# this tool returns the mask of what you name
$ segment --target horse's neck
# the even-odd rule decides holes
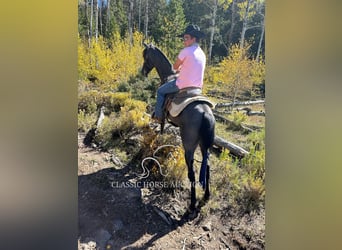
[[[170,69],[165,68],[164,70],[162,67],[156,67],[157,72],[160,78],[160,79],[162,82],[166,80],[167,78],[175,73],[172,68],[171,66]]]
[[[175,72],[172,65],[168,59],[165,58],[167,57],[161,54],[162,60],[160,60],[160,63],[156,65],[156,69],[161,80],[163,82],[170,76],[175,74]]]

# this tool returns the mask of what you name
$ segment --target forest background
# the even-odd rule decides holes
[[[154,1],[146,0],[79,0],[79,28],[79,62],[78,67],[80,80],[89,79],[97,80],[102,84],[127,81],[127,77],[133,76],[141,65],[141,59],[142,41],[151,42],[160,47],[172,63],[183,46],[181,39],[177,37],[185,28],[189,24],[197,24],[207,36],[200,43],[207,56],[208,62],[207,78],[208,84],[220,82],[226,85],[232,84],[229,80],[220,78],[212,79],[214,68],[224,74],[227,65],[220,65],[224,60],[237,53],[248,60],[249,70],[256,71],[253,77],[257,77],[253,82],[257,84],[264,84],[265,29],[264,24],[265,0],[213,0],[209,1],[197,0],[186,1],[182,0],[158,0]],[[247,81],[246,86],[250,88],[252,81]],[[117,62],[113,62],[114,57]]]

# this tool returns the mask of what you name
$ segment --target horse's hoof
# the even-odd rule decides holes
[[[194,210],[190,213],[189,212],[188,219],[190,220],[194,220],[198,215],[199,214],[197,210],[196,209]]]
[[[188,221],[195,219],[198,215],[199,214],[199,210],[197,208],[193,208],[189,207],[184,215],[184,218]]]
[[[209,200],[210,196],[210,194],[209,193],[205,193],[204,198],[203,196],[203,200],[207,202]]]
[[[199,201],[198,207],[201,208],[205,205],[206,205],[207,201],[208,203],[209,198],[210,197],[206,198],[203,198],[203,199]]]

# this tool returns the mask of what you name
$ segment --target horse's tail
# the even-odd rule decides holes
[[[213,144],[215,136],[215,119],[212,113],[210,112],[204,112],[200,129],[201,139],[201,143],[203,158],[201,166],[200,173],[199,181],[203,188],[207,187],[206,186],[206,179],[207,169],[209,154],[208,150]]]
[[[201,141],[202,145],[206,148],[210,148],[213,144],[215,135],[215,119],[212,113],[213,112],[206,112],[208,111],[204,112],[203,113],[202,121],[200,129],[200,134],[203,135],[201,139]]]

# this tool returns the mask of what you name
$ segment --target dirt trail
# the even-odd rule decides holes
[[[136,180],[136,174],[129,166],[123,167],[117,163],[111,154],[86,147],[82,143],[83,137],[79,134],[78,159],[78,184],[79,224],[78,249],[218,249],[264,249],[264,215],[260,215],[237,217],[233,215],[228,211],[215,210],[215,212],[200,213],[198,217],[191,221],[185,222],[181,220],[189,201],[189,193],[187,189],[173,194],[162,192],[157,188],[142,188],[128,185]]]

